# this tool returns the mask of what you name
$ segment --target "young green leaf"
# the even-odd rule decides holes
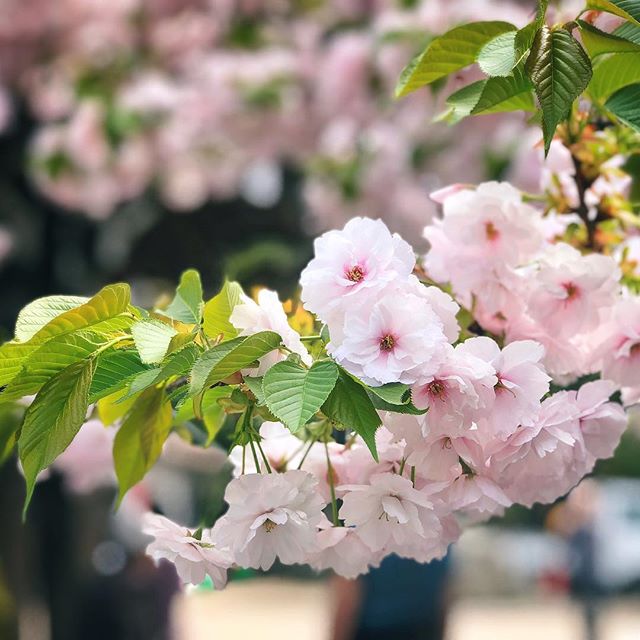
[[[118,505],[129,489],[140,481],[158,459],[172,426],[172,407],[162,388],[153,387],[143,392],[134,404],[115,437],[113,450],[114,464],[119,486]]]
[[[516,54],[515,43],[517,31],[509,31],[499,35],[484,45],[479,54],[477,60],[480,67],[483,72],[490,76],[505,76],[509,75],[516,64]]]
[[[259,405],[265,405],[265,400],[262,385],[263,381],[263,377],[254,377],[244,376],[244,383],[248,388],[252,392],[256,399],[256,403]]]
[[[270,331],[264,331],[247,337],[241,337],[218,345],[207,351],[195,362],[191,374],[190,395],[194,396],[202,392],[205,388],[221,381],[242,369],[250,367],[253,363],[277,348],[282,343],[279,335]]]
[[[41,344],[57,336],[71,333],[83,329],[91,328],[95,331],[107,331],[126,326],[126,320],[129,320],[129,326],[133,321],[132,317],[125,320],[124,325],[120,324],[114,325],[104,323],[120,315],[130,311],[130,289],[128,284],[113,284],[105,287],[85,303],[62,313],[56,316],[33,336],[29,342],[31,344]]]
[[[640,45],[617,35],[605,32],[582,20],[578,20],[582,41],[587,51],[592,59],[601,55],[611,53],[640,53]]]
[[[587,9],[603,11],[613,14],[640,25],[640,0],[587,0]]]
[[[92,358],[72,364],[46,383],[26,412],[18,443],[20,458],[27,486],[27,492],[24,509],[25,514],[31,499],[38,474],[55,460],[69,445],[86,419],[89,404],[88,397],[90,386],[96,366],[96,360]]]
[[[400,383],[389,383],[384,385],[376,387],[366,387],[367,390],[388,403],[394,405],[402,405],[410,402],[410,386]]]
[[[131,331],[135,345],[144,363],[151,364],[160,362],[165,356],[173,337],[178,333],[173,327],[158,320],[150,319],[137,322],[131,326]]]
[[[378,460],[378,456],[375,439],[376,430],[383,423],[364,387],[345,372],[340,370],[338,379],[330,395],[322,407],[322,412],[330,419],[357,432],[367,445],[376,461]]]
[[[535,106],[532,91],[533,87],[521,69],[517,68],[512,75],[504,77],[495,77],[473,83],[459,90],[447,98],[447,103],[450,107],[450,111],[445,118],[449,123],[454,123],[470,115],[480,115],[492,113],[524,110],[525,111],[535,111]]]
[[[93,403],[123,388],[129,384],[133,377],[150,368],[142,362],[138,353],[132,349],[123,350],[109,349],[100,355],[90,390],[90,402]]]
[[[303,427],[317,412],[326,400],[334,387],[338,376],[338,367],[334,362],[329,360],[316,362],[308,369],[294,362],[288,360],[276,364],[267,371],[263,379],[263,391],[267,407],[276,416],[294,433]]]
[[[395,91],[397,97],[402,97],[423,86],[431,83],[450,74],[474,63],[484,45],[500,34],[517,30],[511,23],[496,21],[477,22],[457,27],[432,40],[425,50],[413,59],[402,72]]]
[[[206,334],[212,338],[217,338],[221,333],[223,336],[223,340],[228,340],[237,336],[237,331],[229,321],[230,316],[235,306],[241,301],[242,289],[238,283],[225,281],[224,285],[219,293],[205,304],[204,311],[204,318],[203,327]]]
[[[61,371],[75,363],[90,357],[106,344],[108,340],[105,336],[84,331],[71,334],[64,334],[48,341],[36,348],[26,361],[20,371],[0,394],[0,405],[38,392],[45,383]]]
[[[595,101],[601,103],[622,87],[640,82],[640,55],[631,53],[613,54],[605,59],[600,59],[594,67],[593,77],[587,91]]]
[[[533,83],[542,110],[543,120],[543,133],[546,153],[547,154],[558,124],[568,116],[574,100],[581,94],[588,84],[592,74],[591,63],[585,51],[569,31],[562,29],[552,30],[544,24],[536,34],[526,65],[526,70]]]
[[[200,276],[196,270],[191,269],[184,272],[181,276],[180,282],[176,290],[176,294],[171,304],[166,309],[162,311],[162,314],[179,321],[188,324],[199,324],[202,318],[203,308],[204,307],[202,286]]]
[[[87,302],[89,298],[83,297],[58,295],[40,298],[35,300],[23,308],[20,312],[17,319],[15,329],[15,340],[22,342],[27,342],[41,329],[52,320],[56,317]]]
[[[619,90],[610,97],[604,105],[621,122],[635,130],[636,132],[640,133],[640,83],[627,86]]]
[[[533,87],[529,79],[520,67],[513,70],[513,75],[488,79],[478,100],[472,111],[472,115],[481,115],[501,112],[522,111],[530,112],[535,110],[535,105],[533,97]]]

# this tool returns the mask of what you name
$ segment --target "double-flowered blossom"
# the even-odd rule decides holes
[[[155,514],[149,513],[144,516],[143,532],[155,538],[147,547],[147,554],[156,561],[165,559],[173,563],[180,578],[184,583],[199,584],[205,579],[206,575],[210,577],[217,589],[223,588],[227,581],[227,570],[233,565],[233,560],[228,551],[220,548],[214,543],[211,537],[211,530],[206,529],[197,533],[179,525],[165,517]]]
[[[360,309],[362,304],[370,305],[379,299],[381,294],[388,286],[407,279],[415,266],[415,257],[411,246],[398,235],[391,233],[382,221],[363,218],[354,218],[347,223],[342,231],[329,231],[314,241],[315,256],[301,274],[302,298],[306,308],[317,315],[319,319],[331,326],[350,309]]]
[[[213,541],[221,547],[230,549],[236,562],[243,566],[266,570],[270,568],[277,558],[284,564],[302,563],[317,547],[316,537],[317,527],[321,520],[324,502],[317,491],[317,483],[313,476],[303,470],[292,470],[279,474],[247,474],[233,480],[228,485],[225,494],[225,499],[229,506],[228,512],[216,522],[212,534]]]

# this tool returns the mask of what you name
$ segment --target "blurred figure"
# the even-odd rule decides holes
[[[335,576],[333,580],[333,593],[335,600],[332,640],[443,640],[447,607],[450,566],[449,557],[426,564],[421,564],[392,555],[386,558],[378,568],[356,580],[348,580]]]
[[[573,596],[582,605],[585,629],[585,640],[598,640],[597,622],[599,601],[603,591],[597,572],[597,549],[595,523],[599,497],[597,483],[591,480],[585,480],[571,492],[565,501],[553,509],[549,515],[548,525],[568,540],[570,551],[570,589]]]

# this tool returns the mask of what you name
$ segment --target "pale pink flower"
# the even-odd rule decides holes
[[[340,517],[343,518],[346,526],[354,526],[363,542],[374,552],[381,551],[401,551],[405,545],[426,542],[441,535],[441,527],[439,519],[428,496],[414,488],[409,480],[394,473],[381,473],[371,477],[368,485],[353,485],[341,488],[347,492],[343,497],[343,503],[340,509]]]
[[[180,578],[184,583],[201,584],[208,574],[217,589],[221,589],[227,584],[227,569],[231,567],[233,563],[232,557],[226,549],[218,548],[211,538],[211,530],[203,529],[199,538],[194,537],[194,532],[160,515],[148,513],[143,518],[143,532],[155,538],[147,547],[146,553],[157,562],[164,559],[173,563]]]
[[[304,563],[308,555],[316,549],[316,529],[321,520],[324,503],[317,491],[317,483],[313,476],[303,470],[293,470],[282,473],[244,475],[231,481],[227,487],[224,497],[230,508],[215,524],[212,535],[215,542],[223,547],[229,547],[237,563],[245,567],[268,570],[277,558],[284,564]]]
[[[299,334],[290,326],[285,312],[276,292],[265,289],[259,290],[257,303],[246,295],[242,295],[242,301],[234,307],[230,317],[230,322],[240,331],[240,335],[245,336],[254,334],[261,331],[274,331],[281,336],[283,344],[291,351],[298,354],[306,365],[311,365],[312,361],[311,357],[301,340]],[[260,366],[256,369],[250,370],[252,375],[258,376],[264,374],[271,366],[286,357],[278,351],[274,351],[260,359]]]
[[[492,340],[486,337],[470,338],[458,347],[461,354],[468,354],[476,357],[492,366],[496,373],[497,383],[494,388],[495,398],[490,409],[481,412],[488,420],[495,435],[508,436],[520,424],[527,424],[539,408],[540,399],[549,391],[549,377],[545,372],[541,362],[544,355],[544,348],[538,343],[528,340],[512,342],[502,349]]]
[[[576,475],[574,468],[577,458],[585,458],[579,421],[580,411],[575,401],[575,392],[559,392],[548,398],[543,402],[537,415],[529,425],[520,427],[509,439],[504,449],[493,456],[493,463],[498,471],[501,486],[513,501],[529,506],[536,502],[548,503],[565,494],[587,471]]]
[[[345,314],[343,339],[337,347],[332,340],[327,349],[343,367],[369,384],[376,386],[391,382],[414,383],[419,379],[434,374],[444,356],[444,345],[448,344],[440,319],[424,299],[398,291],[393,291],[382,297],[365,313],[360,305]]]
[[[415,406],[422,409],[428,409],[427,420],[430,431],[454,436],[458,430],[470,427],[479,409],[488,409],[492,406],[495,395],[494,389],[498,381],[495,370],[491,364],[474,355],[462,344],[455,348],[447,348],[445,359],[434,375],[420,380],[412,388],[411,397]]]
[[[529,305],[529,314],[550,331],[560,335],[569,336],[594,329],[600,321],[601,311],[613,306],[619,291],[618,281],[620,276],[619,270],[615,262],[611,257],[595,254],[584,256],[571,246],[563,243],[549,245],[539,260],[539,267],[534,279]]]
[[[611,323],[607,328],[610,335],[600,349],[602,360],[602,377],[613,381],[624,387],[635,387],[640,386],[640,298],[633,296],[619,301],[613,309]]]
[[[603,459],[612,457],[627,426],[628,418],[622,406],[608,400],[617,389],[614,383],[604,380],[600,380],[584,384],[577,392],[576,402],[580,412],[580,426],[585,448],[594,458]]]
[[[365,218],[352,218],[341,231],[329,231],[314,241],[315,256],[301,273],[302,298],[306,308],[316,314],[323,321],[329,323],[349,309],[359,309],[363,302],[379,295],[382,289],[391,283],[405,280],[411,273],[415,264],[415,259],[411,246],[396,234],[392,235],[382,221]]]
[[[460,307],[449,294],[434,286],[426,286],[421,283],[416,276],[410,275],[406,285],[402,285],[400,289],[408,291],[426,300],[439,318],[443,326],[443,331],[449,342],[453,343],[459,338],[460,328],[457,318]]]
[[[382,553],[374,554],[368,546],[360,539],[357,529],[353,527],[337,527],[329,525],[317,532],[317,543],[318,551],[310,557],[309,563],[312,568],[320,571],[329,569],[339,575],[349,579],[354,579],[360,575],[367,573],[372,568],[379,566]]]

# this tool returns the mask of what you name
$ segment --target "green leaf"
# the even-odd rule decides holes
[[[587,9],[603,11],[613,14],[640,25],[640,0],[587,0]]]
[[[621,25],[616,29],[614,30],[613,34],[617,36],[625,39],[640,45],[640,26],[630,22],[628,22]]]
[[[470,115],[479,115],[520,110],[531,111],[535,110],[532,92],[532,85],[521,69],[515,69],[512,76],[490,78],[470,84],[448,97],[447,103],[450,107],[450,111],[446,116],[447,122],[454,123]]]
[[[255,397],[258,405],[265,405],[265,399],[262,386],[263,382],[263,377],[254,377],[244,376],[244,383],[253,394]]]
[[[267,371],[263,379],[263,391],[267,407],[276,416],[294,433],[300,429],[316,414],[328,397],[335,385],[338,377],[338,367],[334,362],[329,360],[316,362],[308,369],[292,361],[288,360],[276,364]]]
[[[463,87],[449,96],[446,101],[450,111],[438,117],[438,120],[445,120],[450,124],[456,124],[463,119],[471,114],[481,96],[487,81],[488,80],[482,80],[470,84]]]
[[[105,336],[88,332],[78,332],[74,334],[64,334],[46,342],[37,348],[33,352],[22,367],[19,373],[0,394],[0,404],[4,403],[37,393],[43,385],[57,374],[68,367],[95,354],[109,340]]]
[[[90,402],[93,403],[122,389],[130,383],[131,379],[141,372],[149,369],[149,365],[143,364],[137,352],[131,349],[125,350],[109,349],[100,355],[90,390]]]
[[[542,26],[542,22],[533,21],[518,31],[516,35],[514,45],[516,52],[516,58],[518,62],[522,60],[531,47],[538,29]]]
[[[484,45],[479,54],[477,60],[482,71],[490,76],[505,76],[509,75],[516,64],[516,54],[515,43],[517,31],[509,31],[499,35]]]
[[[625,87],[619,90],[610,97],[604,105],[619,121],[640,133],[640,84],[633,84]]]
[[[407,404],[410,400],[410,386],[400,383],[389,383],[378,387],[367,387],[367,390],[388,403],[394,405],[400,405]]]
[[[120,402],[126,401],[143,390],[149,387],[169,379],[175,376],[186,376],[191,370],[201,351],[195,344],[190,344],[183,348],[182,350],[170,355],[162,366],[149,369],[138,374],[131,380],[128,392],[121,398]]]
[[[219,402],[221,399],[229,397],[229,388],[217,387],[208,390],[204,393],[201,406],[202,420],[205,426],[207,433],[207,439],[204,446],[210,446],[217,436],[225,422],[226,414],[223,407]]]
[[[76,362],[51,379],[41,390],[27,410],[18,443],[20,456],[27,486],[27,492],[24,509],[25,514],[31,499],[38,474],[55,460],[69,445],[86,419],[89,404],[88,397],[90,386],[96,366],[96,360],[92,358],[86,361]]]
[[[376,461],[378,461],[378,457],[375,439],[375,432],[382,422],[372,402],[364,388],[344,371],[340,370],[338,379],[330,395],[322,407],[323,413],[332,420],[357,432],[367,445]]]
[[[225,281],[221,291],[213,298],[207,302],[204,308],[204,320],[203,327],[206,334],[213,338],[217,338],[221,333],[223,336],[223,340],[228,340],[237,336],[238,332],[229,321],[232,312],[235,306],[241,301],[242,289],[238,283]]]
[[[604,32],[590,24],[579,19],[578,23],[580,27],[582,41],[587,51],[592,59],[601,55],[611,53],[640,53],[640,45],[637,44],[617,35]]]
[[[189,324],[199,324],[201,320],[204,306],[202,285],[199,273],[195,270],[191,269],[184,272],[181,277],[180,282],[176,290],[176,294],[171,304],[162,313],[167,316],[184,323]]]
[[[109,323],[106,327],[103,323],[129,311],[130,303],[130,289],[128,284],[116,284],[106,286],[85,303],[81,305],[62,313],[54,318],[34,335],[29,344],[41,344],[54,337],[71,333],[83,329],[91,328],[95,330],[110,329],[114,328]],[[116,325],[119,329],[122,325]]]
[[[0,406],[0,465],[4,463],[10,457],[17,443],[18,436],[25,412],[25,407],[15,404]]]
[[[431,83],[450,74],[474,63],[485,44],[499,35],[503,33],[517,30],[512,24],[498,21],[477,22],[457,27],[432,40],[425,50],[414,58],[402,72],[395,91],[396,97],[402,97],[423,86]]]
[[[621,53],[599,60],[594,69],[592,81],[589,85],[588,92],[594,100],[601,103],[622,87],[640,82],[640,55],[629,53]]]
[[[0,346],[0,386],[7,385],[21,370],[23,365],[39,346],[52,339],[90,328],[93,332],[108,334],[125,329],[133,323],[134,315],[130,307],[130,293],[129,286],[125,284],[117,284],[105,287],[86,303],[57,315],[35,334],[27,343],[10,342]]]
[[[15,334],[16,341],[26,342],[32,338],[35,334],[53,319],[63,313],[86,303],[89,299],[84,297],[57,295],[59,296],[50,296],[37,299],[26,306],[21,310],[16,321]]]
[[[487,80],[479,99],[472,111],[472,115],[479,115],[503,112],[517,111],[521,110],[529,112],[536,110],[532,92],[533,87],[530,81],[521,68],[516,68],[511,76],[491,78]]]
[[[162,448],[172,428],[172,407],[162,388],[154,387],[144,391],[133,406],[116,435],[113,448],[114,464],[119,486],[118,505],[130,488],[139,482],[155,463],[162,452]]]
[[[579,96],[589,83],[592,73],[590,60],[584,50],[572,34],[563,29],[552,31],[544,24],[536,34],[526,65],[527,72],[533,83],[543,114],[543,133],[545,145],[545,152],[547,154],[558,124],[568,116],[574,100]]]
[[[264,331],[247,337],[243,337],[222,343],[205,352],[195,363],[191,374],[190,395],[197,395],[204,389],[221,381],[240,370],[249,367],[256,361],[275,349],[280,345],[281,339],[279,335],[270,331]]]
[[[178,333],[174,328],[169,325],[157,320],[150,319],[137,322],[131,326],[131,331],[135,345],[144,363],[151,364],[160,362],[165,357],[172,339]]]

